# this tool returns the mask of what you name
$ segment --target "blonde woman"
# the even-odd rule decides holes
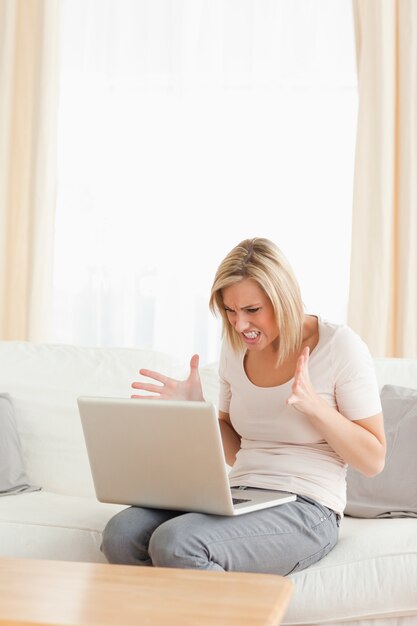
[[[210,308],[223,318],[223,341],[219,370],[220,381],[219,420],[226,460],[231,467],[230,486],[280,490],[296,494],[296,501],[235,517],[229,517],[130,507],[112,518],[104,531],[102,549],[109,562],[187,568],[272,573],[287,575],[305,568],[321,559],[335,546],[346,499],[346,464],[370,476],[380,473],[384,465],[386,446],[379,393],[371,357],[365,344],[348,326],[334,324],[304,312],[299,286],[287,261],[277,246],[267,239],[255,238],[242,241],[227,255],[218,268],[211,291]],[[154,393],[161,399],[204,400],[198,370],[198,355],[191,357],[189,379],[178,381],[149,370],[140,373],[154,380],[159,384],[134,382],[132,388]]]

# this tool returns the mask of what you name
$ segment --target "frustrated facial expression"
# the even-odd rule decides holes
[[[222,290],[223,303],[229,322],[237,332],[248,349],[253,350],[262,350],[268,347],[273,348],[277,346],[278,328],[272,303],[267,295],[254,279],[244,278],[239,282]]]

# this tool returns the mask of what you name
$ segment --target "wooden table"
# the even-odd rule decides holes
[[[6,558],[0,558],[0,624],[11,626],[24,625],[51,625],[128,626],[132,625],[155,626],[272,626],[280,624],[292,592],[292,583],[284,577],[260,574],[211,572],[203,571],[55,561]]]

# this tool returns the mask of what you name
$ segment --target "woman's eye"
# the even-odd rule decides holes
[[[259,307],[257,308],[253,308],[247,309],[247,312],[250,313],[255,313],[259,311]]]

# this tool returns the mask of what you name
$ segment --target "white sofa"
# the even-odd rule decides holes
[[[17,423],[31,484],[42,486],[40,491],[0,497],[0,556],[103,562],[104,558],[99,548],[103,528],[109,518],[124,507],[96,502],[76,402],[78,395],[130,396],[130,383],[137,378],[138,369],[144,367],[182,378],[188,367],[174,358],[160,353],[130,349],[96,348],[34,344],[23,342],[0,342],[0,391],[9,393],[15,406]],[[284,621],[285,625],[334,624],[365,626],[409,626],[417,624],[417,519],[358,519],[346,517],[341,522],[340,540],[334,550],[319,563],[290,577],[295,583],[294,593]],[[376,359],[376,365],[379,384],[389,383],[417,388],[417,360],[397,359]],[[205,398],[217,404],[217,365],[212,364],[201,368]]]

